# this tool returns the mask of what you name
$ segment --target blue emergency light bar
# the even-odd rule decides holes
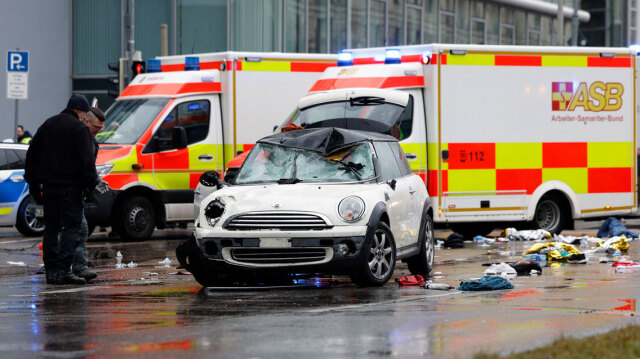
[[[353,65],[353,56],[351,52],[347,51],[341,51],[337,53],[338,57],[337,64],[339,66],[349,66]]]
[[[399,49],[387,49],[386,51],[385,64],[400,64],[401,62],[401,54]]]
[[[185,66],[184,70],[187,71],[199,71],[200,69],[199,63],[199,59],[198,57],[188,56],[189,57],[185,57]]]
[[[153,73],[162,72],[161,67],[161,62],[159,59],[155,59],[149,58],[147,61],[146,72],[149,73]]]

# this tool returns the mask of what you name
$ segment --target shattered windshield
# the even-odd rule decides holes
[[[413,110],[413,101],[411,96],[406,107],[387,102],[383,98],[371,96],[362,96],[343,101],[325,103],[301,109],[296,108],[286,121],[279,128],[287,130],[303,128],[328,127],[335,127],[376,132],[390,135],[400,140],[408,137],[411,131]]]
[[[344,182],[361,181],[373,179],[375,175],[372,156],[373,152],[368,142],[363,142],[335,152],[325,157],[312,151],[264,143],[258,143],[251,151],[240,170],[236,179],[235,184],[243,184],[276,182],[282,184],[291,184],[301,182]]]
[[[97,141],[102,144],[135,144],[166,105],[170,99],[156,98],[151,99],[140,99],[117,101],[109,108],[105,114],[106,119],[104,130],[96,135]]]

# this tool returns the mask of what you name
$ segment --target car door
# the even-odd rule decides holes
[[[411,238],[410,242],[414,242],[418,239],[423,207],[426,199],[426,189],[421,179],[417,176],[415,176],[402,148],[398,143],[389,143],[401,173],[401,177],[397,179],[398,183],[404,187],[408,188],[409,197],[408,198],[408,225],[409,234]]]
[[[397,145],[397,143],[381,142],[374,142],[374,146],[380,167],[380,175],[379,184],[384,189],[387,206],[391,223],[391,228],[396,244],[396,248],[400,248],[415,242],[412,238],[409,214],[411,210],[410,205],[411,190],[408,182],[402,179],[403,176],[390,144]]]
[[[17,208],[18,202],[24,192],[26,191],[27,185],[24,179],[24,163],[13,149],[0,149],[0,224],[5,225],[15,225],[15,215],[14,208]]]

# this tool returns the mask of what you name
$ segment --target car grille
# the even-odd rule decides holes
[[[332,227],[331,223],[317,214],[294,212],[255,212],[237,215],[226,222],[224,228],[231,230],[252,230],[261,229],[300,230],[323,229]]]
[[[285,264],[306,263],[322,261],[327,258],[327,250],[324,248],[241,248],[231,248],[231,254],[233,259],[238,262],[257,264],[277,264],[281,263]]]

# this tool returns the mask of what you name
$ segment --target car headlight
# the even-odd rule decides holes
[[[205,209],[204,214],[207,221],[210,226],[214,226],[222,216],[225,210],[225,205],[217,199],[210,202]]]
[[[355,222],[361,219],[365,212],[365,203],[360,197],[356,196],[350,196],[345,198],[339,203],[338,208],[338,213],[342,220],[346,222]]]
[[[113,168],[115,166],[112,164],[105,164],[103,165],[97,165],[96,167],[96,171],[98,175],[100,178],[105,176],[108,175]]]

